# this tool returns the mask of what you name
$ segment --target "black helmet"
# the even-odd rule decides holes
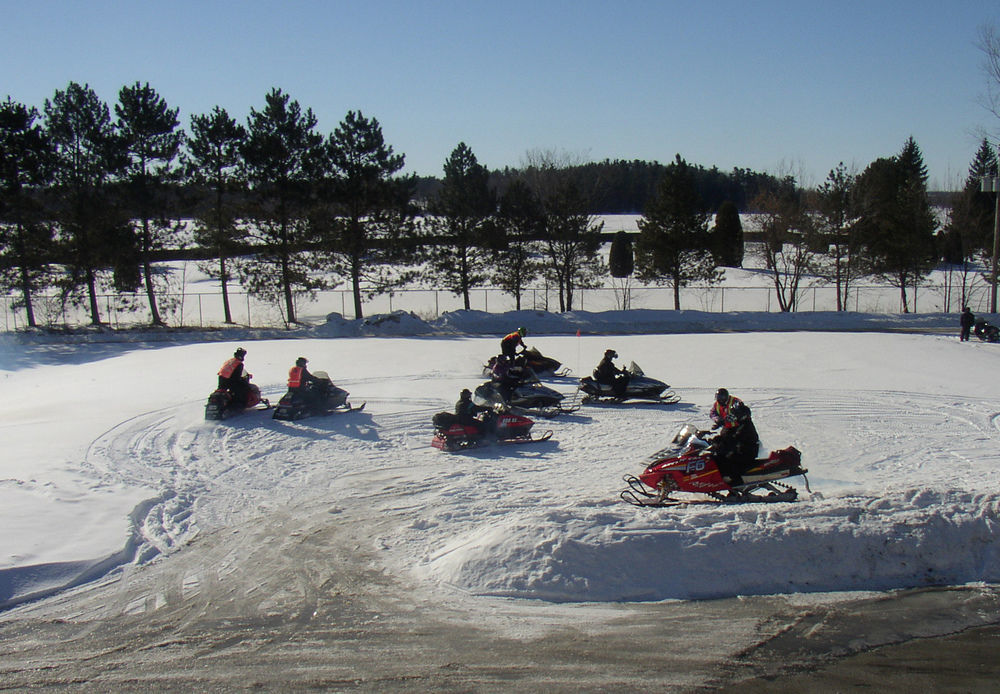
[[[465,400],[470,399],[472,394],[470,390],[466,388],[462,390],[460,394],[460,398],[461,400]]]
[[[298,367],[303,367],[307,364],[308,360],[304,357],[300,357],[296,359],[295,365]]]
[[[618,355],[616,351],[612,349],[607,349],[604,354],[605,357],[616,358],[618,358]]]
[[[741,402],[738,402],[734,404],[730,414],[736,422],[744,422],[749,420],[751,413],[749,408]]]
[[[715,396],[715,400],[720,404],[725,404],[728,400],[730,396],[728,390],[724,388],[719,388]]]
[[[246,350],[241,347],[240,347],[236,349],[233,356],[239,359],[243,359],[246,354]]]

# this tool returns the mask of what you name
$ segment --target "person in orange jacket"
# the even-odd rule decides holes
[[[522,338],[526,335],[526,328],[520,327],[515,331],[510,333],[501,339],[501,353],[509,358],[512,363],[517,353],[517,347],[520,346],[522,353],[526,348]]]

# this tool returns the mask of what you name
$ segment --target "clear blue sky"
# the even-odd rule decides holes
[[[379,119],[387,142],[406,157],[407,171],[438,176],[453,147],[464,140],[486,167],[519,166],[531,150],[553,151],[588,160],[616,159],[671,160],[677,152],[693,164],[795,174],[806,184],[818,184],[840,160],[860,171],[876,158],[896,154],[910,134],[922,149],[934,188],[960,186],[985,130],[1000,135],[1000,121],[979,104],[986,87],[982,54],[975,46],[979,27],[990,22],[1000,28],[998,0],[789,2],[645,0],[591,1],[279,0],[129,0],[0,0],[0,96],[38,107],[71,81],[89,84],[112,106],[122,85],[148,81],[179,112],[183,124],[219,104],[241,121],[277,86],[317,115],[321,132],[330,133],[350,109]]]

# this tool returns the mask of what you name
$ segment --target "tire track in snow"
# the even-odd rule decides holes
[[[584,515],[621,512],[613,501],[621,472],[641,463],[646,452],[622,450],[633,429],[661,428],[667,441],[675,426],[692,419],[692,408],[585,408],[575,415],[536,421],[536,429],[555,428],[554,440],[538,447],[495,447],[450,456],[430,448],[432,415],[450,406],[436,399],[369,399],[366,412],[278,423],[266,413],[251,413],[215,424],[196,419],[190,405],[153,412],[129,419],[100,436],[91,446],[86,461],[107,480],[160,489],[138,530],[144,544],[138,556],[141,562],[184,545],[201,533],[243,526],[250,519],[290,513],[290,526],[300,522],[286,505],[328,499],[332,512],[351,516],[374,513],[395,529],[371,540],[391,555],[412,556],[414,546],[426,546],[425,557],[493,517],[506,526],[512,516],[530,517],[555,502],[559,508],[579,508]],[[849,485],[853,470],[880,470],[889,486],[918,487],[921,474],[938,487],[952,474],[962,487],[963,464],[982,460],[985,450],[1000,463],[996,443],[1000,435],[1000,415],[983,403],[954,397],[907,393],[748,389],[739,393],[753,408],[761,435],[776,446],[793,445],[802,448],[814,487]],[[264,538],[256,533],[252,542],[243,534],[238,555],[228,546],[213,576],[176,576],[177,585],[129,600],[130,610],[159,609],[180,597],[225,590],[228,578]],[[928,436],[934,450],[948,449],[951,460],[925,459]],[[600,480],[576,474],[590,467],[608,470]],[[827,430],[848,432],[849,441],[832,440]],[[279,533],[281,524],[274,519],[271,529]]]

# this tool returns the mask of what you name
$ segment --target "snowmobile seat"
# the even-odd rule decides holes
[[[458,422],[459,419],[457,415],[451,412],[446,411],[442,411],[435,414],[432,419],[432,424],[439,429],[445,429]]]

